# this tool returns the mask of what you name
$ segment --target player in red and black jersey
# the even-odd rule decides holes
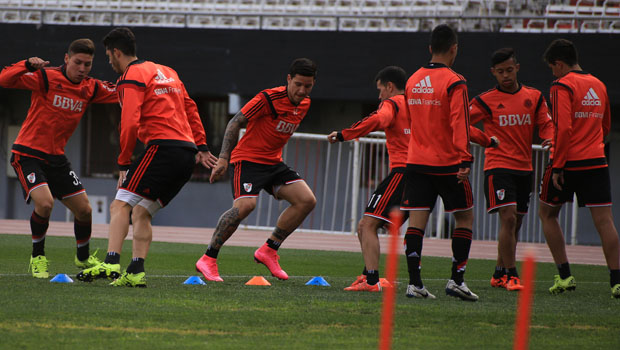
[[[88,252],[92,226],[91,219],[92,210],[85,191],[76,173],[64,154],[66,143],[77,127],[89,104],[94,103],[113,103],[118,102],[113,84],[88,77],[91,69],[95,51],[94,43],[89,39],[78,39],[71,43],[64,59],[65,64],[60,67],[47,67],[49,62],[35,56],[4,68],[0,74],[0,86],[7,88],[27,89],[32,91],[30,108],[12,149],[11,163],[20,182],[27,203],[34,201],[34,209],[30,219],[33,245],[30,267],[33,277],[44,278],[49,277],[48,264],[44,251],[45,239],[55,198],[59,199],[74,215],[74,230],[77,243],[77,254],[74,260],[76,267],[84,268],[93,266],[101,262]]]
[[[365,118],[340,132],[334,131],[327,136],[328,141],[332,143],[352,140],[366,135],[374,131],[383,130],[386,135],[386,147],[388,152],[390,164],[390,173],[379,185],[370,198],[363,217],[359,222],[357,231],[365,264],[363,272],[351,286],[344,289],[348,291],[369,291],[374,292],[381,291],[386,281],[379,281],[379,264],[380,248],[377,230],[387,223],[392,224],[389,218],[389,214],[393,207],[400,205],[404,184],[403,178],[405,170],[410,134],[410,122],[405,101],[404,92],[407,75],[401,67],[390,66],[381,70],[377,75],[375,80],[381,102],[378,109]]]
[[[605,85],[595,77],[583,71],[578,62],[577,51],[572,42],[564,39],[557,39],[550,44],[543,57],[551,69],[554,76],[558,78],[551,86],[552,119],[555,126],[553,145],[550,157],[551,163],[545,172],[541,186],[539,215],[541,219],[546,240],[559,271],[559,275],[555,275],[554,285],[548,290],[553,294],[576,289],[576,282],[571,274],[562,231],[558,221],[559,212],[566,201],[572,201],[573,194],[577,194],[578,204],[589,208],[596,228],[600,236],[603,250],[610,273],[610,282],[612,289],[612,297],[620,298],[620,245],[611,210],[612,205],[609,172],[604,150],[604,142],[610,130],[611,120],[609,102]]]
[[[117,277],[112,286],[146,287],[144,264],[152,238],[151,220],[154,214],[172,200],[190,178],[195,165],[199,163],[208,168],[215,165],[216,159],[208,150],[205,133],[194,101],[190,99],[182,82],[175,71],[169,67],[138,59],[134,34],[127,28],[115,28],[103,40],[111,66],[118,73],[122,74],[117,83],[117,88],[122,111],[120,127],[120,142],[121,150],[118,160],[120,171],[116,197],[110,207],[111,216],[107,255],[104,262],[94,267],[81,271],[77,278],[83,281],[91,281],[96,278],[107,277]],[[123,242],[128,233],[130,217],[133,225],[133,257],[125,272],[120,274],[120,254]],[[137,139],[146,144],[146,149],[133,163],[130,159]]]
[[[410,280],[407,292],[408,297],[427,298],[429,294],[423,284],[420,275],[420,261],[424,232],[430,213],[433,209],[438,195],[442,197],[447,212],[453,212],[456,220],[456,227],[452,235],[453,266],[452,275],[445,288],[446,294],[474,302],[479,298],[469,290],[464,281],[464,275],[472,239],[473,211],[473,195],[468,177],[473,158],[469,150],[469,121],[467,88],[465,78],[450,69],[457,56],[457,36],[454,30],[447,25],[443,24],[433,29],[430,42],[431,61],[428,65],[417,70],[409,79],[406,85],[405,95],[411,120],[411,136],[408,153],[405,187],[401,209],[410,211],[409,225],[405,237],[406,253]]]
[[[316,64],[309,59],[299,58],[291,64],[287,78],[287,85],[261,91],[240,110],[230,121],[227,126],[219,158],[210,178],[211,182],[216,181],[227,171],[229,162],[233,196],[233,206],[221,216],[206,252],[196,263],[196,269],[202,273],[207,280],[222,281],[218,271],[217,258],[220,249],[236,230],[241,221],[251,213],[256,206],[256,199],[262,188],[275,197],[287,201],[292,205],[282,212],[270,237],[264,245],[254,252],[255,262],[264,264],[276,278],[287,280],[289,275],[279,266],[277,251],[284,240],[300,225],[316,204],[316,199],[310,188],[297,172],[289,168],[282,160],[282,149],[307,114],[310,104],[309,95],[315,83],[316,75]],[[240,131],[243,124],[247,124],[246,132],[235,147]]]
[[[553,134],[553,126],[544,97],[540,91],[519,83],[517,76],[520,66],[511,47],[496,50],[492,56],[491,72],[498,82],[496,87],[475,97],[470,103],[470,121],[472,125],[482,121],[485,133],[494,136],[499,140],[494,147],[487,148],[485,152],[485,193],[488,213],[499,213],[500,225],[498,236],[498,253],[497,264],[490,285],[513,291],[522,289],[516,266],[515,258],[518,235],[524,216],[528,210],[532,186],[532,146],[534,130],[538,125],[539,135],[544,140],[543,146],[550,144]],[[484,146],[490,146],[491,139],[477,140],[472,132],[472,141],[477,142]]]

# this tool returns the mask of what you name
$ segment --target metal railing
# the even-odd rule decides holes
[[[364,211],[367,202],[377,186],[389,173],[389,164],[383,133],[376,133],[348,142],[332,144],[327,142],[326,135],[302,133],[295,133],[285,147],[283,153],[284,162],[302,176],[313,191],[317,199],[317,205],[298,229],[308,232],[351,234],[356,232],[357,223]],[[499,216],[495,214],[487,214],[484,193],[484,149],[477,145],[472,144],[472,149],[475,160],[470,178],[474,195],[474,240],[497,240],[499,228]],[[539,145],[533,145],[534,187],[530,201],[529,213],[524,217],[519,239],[520,241],[541,243],[545,241],[538,215],[538,190],[548,158],[547,152]],[[287,207],[288,203],[276,200],[262,191],[257,200],[257,206],[254,212],[242,223],[242,227],[253,229],[265,229],[272,230],[281,212]],[[453,216],[445,213],[440,197],[426,227],[426,237],[449,238],[454,226]],[[559,220],[567,241],[571,244],[577,244],[577,203],[574,199],[572,206],[568,206],[561,212]]]

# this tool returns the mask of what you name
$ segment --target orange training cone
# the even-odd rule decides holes
[[[264,277],[260,276],[253,276],[249,281],[244,284],[247,285],[254,285],[269,286],[271,285]]]

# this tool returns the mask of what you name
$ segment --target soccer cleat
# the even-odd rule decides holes
[[[145,272],[141,272],[136,274],[124,272],[121,276],[113,281],[110,285],[116,287],[120,286],[145,288],[147,285],[146,283]]]
[[[95,279],[104,278],[113,279],[111,280],[117,279],[120,275],[120,264],[110,264],[103,262],[99,264],[90,268],[85,269],[79,272],[76,277],[79,281],[90,282]]]
[[[507,280],[507,275],[504,275],[500,278],[498,278],[492,277],[490,283],[492,287],[501,288],[505,288]]]
[[[196,263],[196,270],[202,273],[205,278],[210,281],[222,282],[224,280],[220,276],[218,272],[217,259],[208,256],[204,254]]]
[[[414,285],[408,285],[407,289],[406,296],[410,298],[434,299],[436,299],[436,297],[428,291],[425,287],[419,288]]]
[[[33,277],[38,278],[48,278],[49,276],[48,267],[49,263],[45,256],[41,255],[33,258],[31,255],[29,266],[29,271],[31,271]]]
[[[524,287],[520,282],[520,281],[519,277],[511,276],[509,280],[506,282],[505,287],[508,291],[519,291],[523,289]]]
[[[615,284],[611,289],[612,298],[620,299],[620,284]]]
[[[350,287],[354,286],[363,282],[367,281],[367,277],[366,276],[362,274],[362,275],[357,276],[356,280],[350,285]]]
[[[478,296],[469,290],[469,289],[464,281],[459,285],[456,284],[454,280],[449,280],[446,286],[445,290],[447,295],[457,297],[465,301],[478,301]]]
[[[565,291],[571,291],[576,289],[576,282],[573,276],[570,276],[565,279],[561,279],[559,275],[554,275],[554,285],[548,289],[551,294],[559,294],[564,292]]]
[[[279,258],[277,251],[271,248],[266,243],[256,250],[254,254],[254,258],[257,263],[261,263],[265,265],[269,270],[273,276],[281,280],[287,280],[288,276],[286,272],[281,268],[278,262]]]
[[[390,282],[385,278],[380,278],[379,280],[384,288],[390,287],[392,286]]]
[[[381,282],[379,282],[373,285],[369,285],[366,280],[362,282],[357,284],[346,288],[343,290],[348,291],[359,291],[376,292],[380,292],[382,291]]]
[[[82,261],[78,260],[78,259],[76,255],[74,259],[75,266],[81,269],[87,269],[93,267],[102,263],[96,256],[96,255],[98,251],[97,249],[94,253],[89,256],[86,260]]]

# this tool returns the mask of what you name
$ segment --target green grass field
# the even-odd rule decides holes
[[[220,254],[219,265],[225,283],[209,283],[205,286],[181,284],[188,276],[197,275],[192,266],[205,249],[203,245],[153,243],[146,264],[148,283],[147,289],[112,288],[103,279],[89,284],[80,282],[61,284],[32,278],[27,272],[30,247],[30,236],[0,235],[0,349],[183,349],[198,348],[233,349],[377,349],[382,298],[380,293],[356,293],[342,291],[361,272],[361,255],[356,253],[313,251],[282,249],[280,262],[292,279],[280,282],[269,275],[270,287],[243,285],[253,275],[268,275],[266,267],[253,263],[252,248],[225,247]],[[405,260],[401,256],[396,304],[393,349],[512,349],[517,294],[491,288],[488,281],[494,265],[492,261],[470,260],[466,279],[471,289],[480,296],[479,302],[470,303],[446,296],[443,290],[450,271],[450,261],[444,258],[424,257],[422,271],[426,286],[437,295],[438,300],[414,300],[404,297],[407,279]],[[607,268],[599,266],[573,265],[572,270],[579,286],[575,292],[552,297],[547,291],[556,268],[550,264],[538,264],[531,333],[531,349],[620,349],[620,300],[611,300]],[[47,237],[46,254],[51,261],[50,278],[57,273],[68,273],[73,279],[78,271],[73,264],[74,242],[72,238]],[[306,286],[308,279],[319,275],[325,277],[332,287]],[[121,261],[123,268],[131,257],[130,242],[126,242]],[[101,258],[107,241],[92,240],[91,248],[100,248]]]

